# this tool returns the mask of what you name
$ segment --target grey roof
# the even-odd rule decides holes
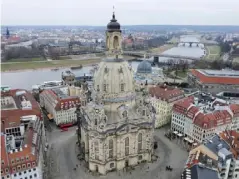
[[[152,73],[152,68],[150,63],[146,60],[142,61],[138,66],[137,69],[137,73]]]
[[[58,88],[52,88],[54,89],[50,89],[61,99],[65,99],[69,97],[69,96],[64,93],[63,91]]]
[[[191,167],[191,178],[194,179],[219,179],[218,172],[215,170],[202,166],[198,165],[193,165],[195,166]]]
[[[198,70],[207,76],[211,76],[222,77],[228,77],[233,78],[231,77],[238,78],[239,76],[239,71],[229,70]]]
[[[217,135],[215,135],[211,140],[207,141],[208,142],[204,145],[211,150],[214,154],[218,155],[218,151],[221,149],[224,148],[228,150],[229,151],[230,151],[230,147],[224,140],[220,139],[221,138]],[[218,144],[221,144],[221,147],[220,145]],[[220,146],[220,149],[218,147]]]
[[[223,148],[218,151],[220,152],[226,156],[232,155],[232,153],[228,150],[225,148]]]

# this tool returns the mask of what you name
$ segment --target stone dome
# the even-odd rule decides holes
[[[115,18],[115,14],[114,13],[111,20],[107,25],[107,30],[110,31],[122,31],[120,29],[120,25]]]
[[[98,69],[94,75],[94,90],[98,94],[105,105],[108,104],[116,103],[120,105],[128,102],[132,102],[133,99],[134,101],[135,95],[135,82],[133,76],[133,71],[127,62],[123,60],[119,59],[106,59],[100,63]],[[117,108],[117,106],[114,107]]]
[[[152,68],[150,63],[146,60],[142,61],[138,66],[137,69],[137,73],[152,73]]]

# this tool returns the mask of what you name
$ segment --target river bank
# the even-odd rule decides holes
[[[75,60],[59,60],[51,61],[33,62],[11,63],[7,63],[1,64],[1,72],[16,72],[29,71],[40,70],[58,68],[68,68],[81,65],[84,66],[90,65],[101,62],[101,58],[97,58],[99,59],[93,59]]]

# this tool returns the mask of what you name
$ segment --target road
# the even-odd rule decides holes
[[[122,178],[127,179],[164,179],[179,179],[187,158],[187,152],[171,141],[164,136],[165,129],[155,130],[155,139],[158,143],[159,148],[155,150],[155,154],[159,156],[158,161],[151,163],[141,164],[133,170],[128,172],[124,171],[111,172],[104,176],[100,176],[101,178],[110,179],[118,179]],[[52,130],[49,136],[49,145],[50,145],[48,153],[49,157],[48,158],[51,166],[47,168],[51,168],[49,178],[54,179],[95,179],[99,177],[92,174],[93,173],[88,173],[88,169],[77,159],[77,152],[76,143],[77,139],[76,132],[76,128],[74,127],[69,129],[69,131],[63,132],[56,128]],[[173,172],[166,171],[165,168],[168,164],[173,168]],[[76,167],[78,169],[74,170],[75,166]],[[79,167],[76,166],[77,163]]]

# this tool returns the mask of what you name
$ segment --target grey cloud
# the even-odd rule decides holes
[[[125,25],[144,24],[179,24],[202,25],[239,25],[238,19],[239,15],[238,6],[239,8],[239,0],[159,0],[83,0],[40,0],[36,1],[28,0],[2,0],[2,24],[11,25],[89,25],[105,25],[111,17],[113,6],[115,6],[116,16],[120,23]]]

